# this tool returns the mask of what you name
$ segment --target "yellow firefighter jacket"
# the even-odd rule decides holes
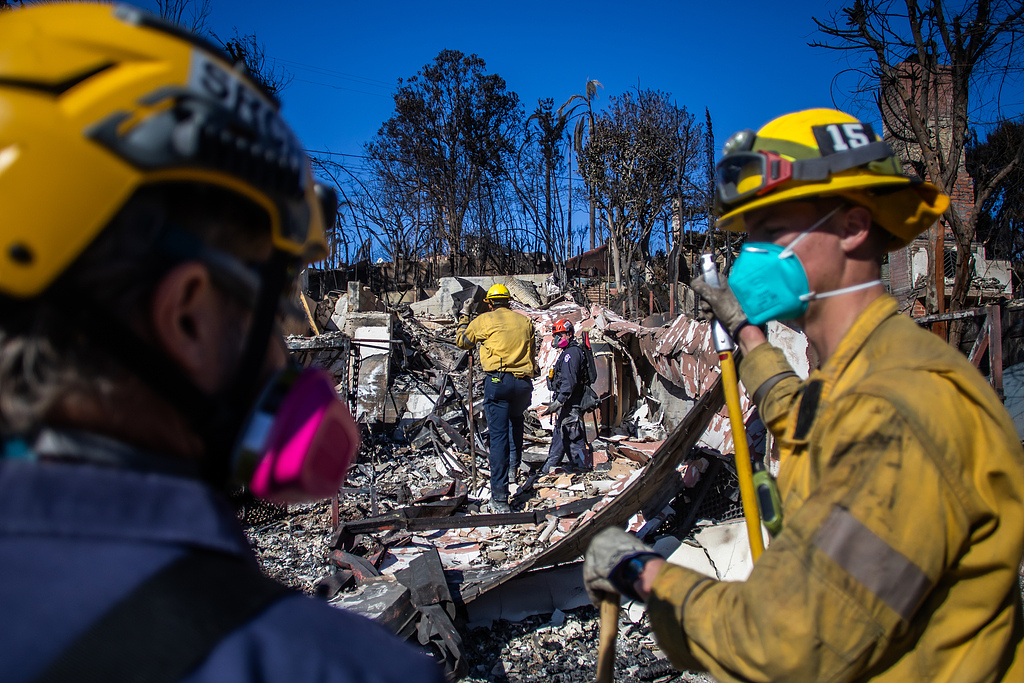
[[[482,314],[470,322],[468,316],[461,316],[456,339],[457,346],[464,349],[472,349],[476,343],[481,343],[480,358],[481,364],[485,372],[509,372],[519,377],[532,378],[539,374],[534,343],[534,327],[530,319],[505,307],[497,307],[493,310]]]
[[[883,295],[860,315],[831,358],[802,383],[793,373],[780,350],[764,343],[742,361],[741,377],[781,448],[779,488],[783,499],[784,529],[759,559],[746,583],[721,583],[684,568],[666,564],[658,574],[648,604],[654,633],[676,668],[709,670],[719,681],[858,681],[927,682],[1024,681],[1024,624],[1017,578],[1024,542],[1024,454],[1010,418],[992,389],[960,353],[898,312],[894,300]]]

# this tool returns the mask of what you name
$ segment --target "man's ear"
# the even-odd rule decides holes
[[[159,347],[184,371],[197,386],[205,390],[215,391],[222,373],[220,351],[222,344],[221,337],[223,330],[221,317],[223,313],[219,292],[215,289],[205,265],[192,261],[177,266],[167,273],[158,284],[152,297],[150,307],[152,329]]]
[[[866,246],[870,246],[870,240],[872,221],[871,213],[868,209],[861,206],[854,206],[843,212],[838,222],[840,242],[840,246],[847,255],[854,255],[862,251]]]

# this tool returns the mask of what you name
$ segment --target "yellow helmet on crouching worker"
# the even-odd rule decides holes
[[[727,141],[716,169],[716,211],[720,216],[717,227],[732,231],[745,231],[744,213],[782,203],[822,196],[839,196],[870,209],[874,221],[894,237],[890,250],[904,246],[926,229],[948,208],[949,198],[932,184],[903,174],[900,162],[887,143],[880,140],[869,125],[845,113],[830,109],[812,109],[777,117],[756,132],[746,130],[736,133]]]
[[[485,300],[494,302],[507,303],[511,298],[510,293],[506,286],[499,283],[493,285],[489,288],[485,297]]]
[[[189,182],[217,186],[246,197],[268,213],[275,250],[307,263],[325,256],[324,214],[335,210],[334,192],[314,183],[307,158],[288,126],[280,119],[276,102],[230,63],[228,56],[209,43],[136,8],[104,4],[52,4],[15,9],[0,14],[0,201],[4,214],[0,240],[0,296],[23,300],[40,295],[67,269],[141,186],[166,182]]]

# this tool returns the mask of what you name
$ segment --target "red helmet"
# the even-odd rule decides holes
[[[574,326],[572,322],[564,318],[555,322],[552,329],[553,334],[567,333],[572,337],[574,334]]]

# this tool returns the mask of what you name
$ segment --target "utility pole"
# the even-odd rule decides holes
[[[572,220],[572,142],[569,143],[568,166],[568,188],[569,192],[568,197],[568,216],[567,241],[570,247],[569,252],[569,257],[571,260],[571,248],[573,239]]]
[[[936,292],[936,313],[941,314],[945,312],[945,254],[944,243],[945,225],[941,219],[935,223],[936,235],[934,261],[934,276]],[[944,340],[948,340],[946,321],[938,321],[932,328],[934,333]]]

